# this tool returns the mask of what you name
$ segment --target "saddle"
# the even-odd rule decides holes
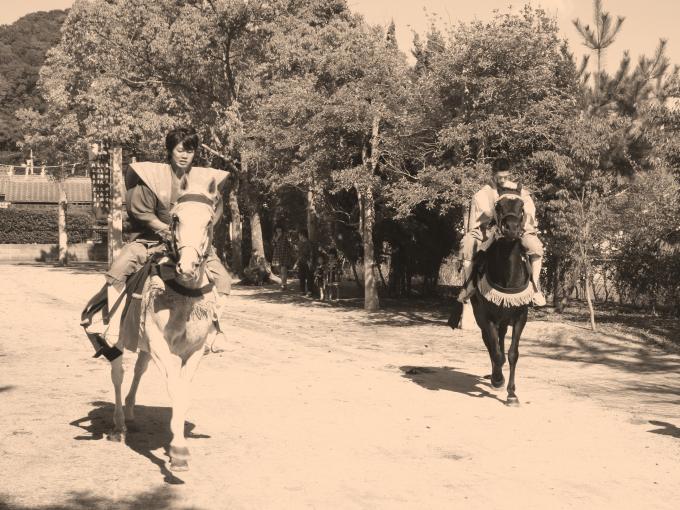
[[[174,278],[175,273],[174,266],[163,262],[167,255],[166,250],[151,253],[145,264],[127,279],[124,291],[115,303],[109,304],[107,294],[107,283],[89,300],[81,314],[81,324],[95,351],[94,357],[104,356],[107,360],[112,361],[122,355],[122,351],[114,346],[109,346],[100,334],[88,332],[87,328],[93,323],[93,318],[101,313],[103,323],[107,325],[112,314],[120,306],[124,306],[122,314],[120,334],[125,338],[125,348],[134,352],[139,347],[142,306],[141,299],[147,280],[153,276],[158,276],[163,282],[166,288],[172,289],[175,293],[190,297],[199,297],[213,291],[214,287],[213,282],[209,282],[206,286],[196,289],[188,289],[178,284]],[[220,330],[219,322],[215,316],[216,328]]]
[[[104,284],[100,290],[89,300],[82,312],[80,325],[84,328],[85,332],[95,351],[94,358],[103,356],[111,362],[123,353],[116,346],[109,346],[105,340],[99,334],[88,332],[87,328],[92,325],[94,317],[101,313],[103,324],[108,325],[110,317],[119,306],[124,306],[122,317],[122,330],[128,333],[133,329],[125,326],[132,323],[139,324],[142,309],[139,305],[139,300],[134,297],[140,296],[145,284],[158,260],[158,255],[153,254],[139,270],[128,278],[123,292],[115,303],[108,304],[107,289],[108,284]],[[138,339],[135,332],[134,337],[135,346]]]

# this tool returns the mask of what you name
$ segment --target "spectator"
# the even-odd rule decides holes
[[[268,280],[269,274],[266,265],[266,261],[264,257],[258,254],[256,249],[253,249],[250,258],[249,265],[244,270],[243,283],[249,285],[256,285],[261,286],[264,282]]]
[[[281,289],[284,290],[287,288],[287,277],[288,269],[291,264],[292,255],[290,243],[286,234],[282,226],[277,226],[275,230],[275,235],[273,240],[274,250],[273,248],[272,267],[278,267],[281,280]]]
[[[312,275],[311,271],[312,259],[312,252],[311,245],[308,238],[308,234],[306,230],[299,231],[297,250],[297,260],[296,264],[299,276],[300,286],[301,292],[306,295],[310,295],[312,288]]]
[[[325,295],[327,295],[330,300],[339,300],[340,267],[336,248],[331,248],[329,251],[328,260],[325,267],[324,276]]]
[[[319,294],[319,298],[323,301],[325,298],[325,290],[324,277],[326,269],[326,262],[325,257],[323,253],[319,253],[317,256],[316,267],[313,276],[313,280],[314,288],[318,290]]]

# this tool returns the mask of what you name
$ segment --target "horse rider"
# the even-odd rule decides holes
[[[106,274],[108,306],[116,302],[125,288],[126,279],[144,265],[151,253],[159,250],[159,243],[170,240],[172,235],[170,230],[171,216],[170,212],[178,197],[180,180],[192,171],[192,164],[199,141],[196,131],[190,127],[179,127],[167,133],[165,142],[168,163],[154,163],[148,162],[132,163],[126,177],[126,205],[132,240],[124,246]],[[218,302],[215,320],[218,333],[209,349],[219,353],[226,340],[217,320],[231,289],[231,278],[211,245],[206,260],[206,274],[218,293]],[[124,306],[118,306],[110,317],[108,326],[102,335],[109,345],[116,345],[120,332],[120,324]],[[213,173],[224,182],[227,173],[211,169],[201,169]],[[221,214],[222,200],[217,204],[213,224],[216,224]]]
[[[487,249],[498,232],[498,227],[490,227],[490,223],[495,219],[495,204],[503,190],[518,190],[518,185],[510,180],[511,176],[510,165],[506,158],[498,158],[493,162],[491,184],[485,186],[473,196],[470,208],[468,230],[461,241],[461,254],[464,286],[458,298],[460,302],[466,301],[474,292],[474,286],[471,276],[473,268],[473,257],[478,251]],[[536,209],[533,201],[527,189],[521,188],[520,194],[524,205],[524,214],[523,235],[521,239],[522,246],[530,260],[534,293],[532,300],[535,306],[545,306],[546,301],[540,287],[540,275],[544,251],[543,246],[537,235]]]

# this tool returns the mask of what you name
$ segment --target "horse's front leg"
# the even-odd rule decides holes
[[[128,393],[125,399],[125,420],[130,424],[134,422],[134,407],[136,403],[136,395],[142,376],[145,372],[148,366],[149,360],[151,359],[149,353],[145,351],[140,351],[138,355],[134,370],[134,376]]]
[[[504,354],[500,348],[498,331],[495,324],[488,320],[482,331],[482,334],[489,353],[492,366],[491,383],[494,388],[500,388],[504,385],[505,381],[502,370],[504,362]]]
[[[108,440],[120,442],[124,440],[127,429],[126,429],[122,398],[122,384],[124,376],[123,359],[122,355],[111,361],[111,378],[114,386],[115,396],[115,405],[113,418],[114,428],[108,436]]]
[[[171,469],[175,471],[183,471],[188,470],[188,460],[190,455],[184,431],[186,416],[188,410],[190,397],[191,383],[196,372],[198,365],[204,354],[202,346],[192,354],[189,357],[182,365],[178,379],[174,388],[170,391],[170,383],[168,386],[171,394],[172,404],[172,415],[171,424],[172,438],[170,446]]]
[[[512,338],[512,342],[508,354],[510,370],[509,380],[507,390],[508,390],[507,405],[514,406],[519,406],[519,401],[515,392],[515,375],[516,367],[519,357],[519,343],[522,333],[527,321],[527,310],[525,309],[518,318],[513,325]]]
[[[509,324],[503,323],[498,327],[499,344],[499,348],[501,356],[501,366],[504,366],[506,359],[504,343],[505,337],[507,333],[508,325]]]
[[[184,435],[184,423],[188,399],[181,375],[182,369],[182,358],[170,352],[164,339],[156,349],[150,342],[151,355],[157,365],[165,376],[168,393],[171,401],[172,411],[170,425],[171,434],[170,451],[170,469],[178,471],[188,470],[188,462],[189,454]]]

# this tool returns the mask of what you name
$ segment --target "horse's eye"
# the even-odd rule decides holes
[[[178,223],[179,222],[179,218],[177,214],[173,214],[172,216],[172,220],[174,223]]]

